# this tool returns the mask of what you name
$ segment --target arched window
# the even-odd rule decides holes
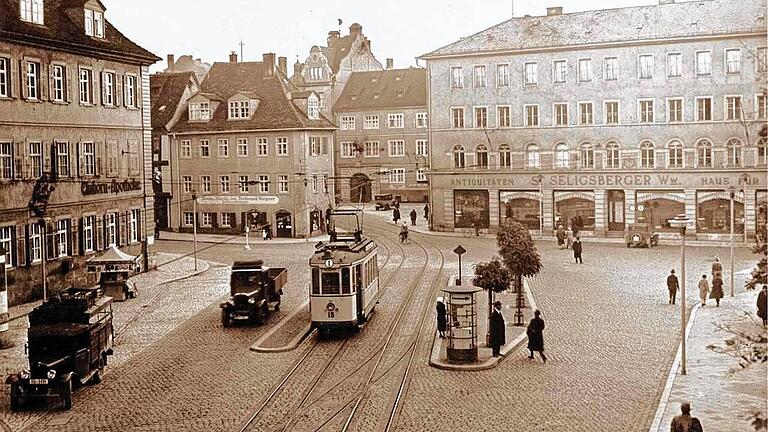
[[[504,144],[499,147],[499,165],[502,167],[511,167],[511,155],[510,146]]]
[[[726,145],[727,151],[727,162],[728,166],[740,166],[741,162],[742,144],[740,140],[733,138],[728,141]]]
[[[540,150],[538,145],[534,143],[530,143],[526,148],[526,152],[527,166],[529,168],[540,168]]]
[[[478,167],[487,168],[488,166],[488,148],[484,145],[478,145],[476,148],[476,164]]]
[[[681,141],[677,140],[671,140],[668,144],[668,166],[671,168],[683,168],[683,145]]]
[[[569,150],[567,144],[563,143],[558,143],[555,147],[555,168],[569,168]]]
[[[653,168],[655,160],[654,145],[651,141],[647,141],[640,142],[641,168]]]
[[[620,168],[620,152],[618,143],[612,141],[607,143],[606,144],[606,168]]]
[[[586,142],[581,144],[579,148],[580,154],[580,168],[594,168],[594,149],[592,143]]]
[[[712,167],[712,143],[707,139],[701,139],[696,143],[697,163],[697,167]]]
[[[455,168],[465,168],[465,148],[461,145],[455,145],[453,148],[453,164]]]
[[[758,140],[757,144],[757,163],[760,165],[764,165],[768,164],[768,138],[763,137]]]

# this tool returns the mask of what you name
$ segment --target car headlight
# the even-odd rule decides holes
[[[253,298],[251,298],[247,301],[251,304],[254,304],[255,303],[255,299]]]
[[[28,379],[30,378],[30,374],[29,372],[25,370],[20,373],[21,378],[24,379]]]
[[[637,242],[641,240],[641,237],[637,234],[633,236],[633,241]]]
[[[56,376],[56,371],[52,369],[47,372],[47,375],[48,379],[54,379]]]
[[[336,308],[335,304],[331,302],[329,302],[326,307],[327,310],[330,311],[334,311]]]

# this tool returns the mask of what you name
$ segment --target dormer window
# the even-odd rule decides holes
[[[240,101],[229,101],[229,119],[246,119],[250,117],[250,105],[248,100],[244,100]]]
[[[210,109],[209,102],[200,102],[196,103],[189,103],[189,121],[206,121],[210,120]]]
[[[309,97],[307,104],[307,115],[309,119],[314,120],[319,119],[319,100],[315,97]]]
[[[20,0],[20,14],[21,20],[32,23],[43,25],[44,23],[44,5],[43,0]]]
[[[89,9],[84,9],[84,15],[85,31],[86,35],[99,38],[104,38],[104,19],[103,12],[98,11]]]

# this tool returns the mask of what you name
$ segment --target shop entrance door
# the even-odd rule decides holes
[[[291,238],[293,234],[292,231],[292,217],[290,213],[286,212],[276,212],[276,221],[277,225],[276,230],[276,236],[282,238]]]
[[[617,232],[624,232],[625,228],[624,207],[625,209],[625,195],[623,190],[610,190],[608,193],[607,206],[608,204],[608,231]]]

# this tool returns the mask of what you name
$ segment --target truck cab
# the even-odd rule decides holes
[[[222,323],[225,328],[238,320],[261,325],[266,322],[270,313],[270,305],[274,311],[278,311],[282,293],[282,287],[287,281],[287,270],[283,268],[272,268],[263,266],[263,260],[254,261],[238,261],[233,264],[230,277],[230,299],[220,304],[222,311]]]

